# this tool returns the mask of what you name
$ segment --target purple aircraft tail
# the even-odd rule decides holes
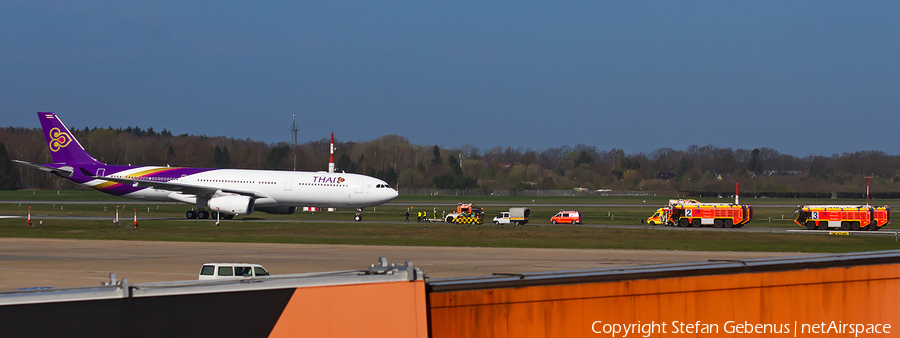
[[[72,135],[72,134],[56,115],[50,112],[37,112],[54,163],[67,164],[102,164],[87,153],[85,149],[80,144]]]

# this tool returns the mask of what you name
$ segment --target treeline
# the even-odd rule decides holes
[[[690,192],[694,194],[728,194],[733,192],[735,183],[740,183],[742,194],[824,196],[840,193],[856,194],[865,191],[866,176],[871,177],[872,192],[900,192],[900,156],[877,151],[863,151],[825,156],[795,157],[769,148],[737,149],[693,145],[684,150],[660,148],[649,153],[626,154],[622,149],[602,150],[590,145],[564,146],[542,150],[497,147],[485,150],[469,145],[453,148],[412,144],[403,136],[387,135],[374,140],[362,142],[336,142],[335,158],[337,171],[360,173],[381,178],[396,187],[458,189],[600,189]],[[329,145],[327,138],[298,145],[282,144],[271,145],[248,139],[173,134],[166,130],[157,133],[151,128],[129,127],[124,129],[103,128],[75,129],[74,135],[91,155],[105,163],[118,164],[313,171],[327,170]],[[52,163],[41,129],[8,127],[0,129],[0,139],[5,145],[8,158],[40,163]],[[0,188],[65,189],[75,186],[45,173],[16,165],[12,167],[16,174],[3,174],[3,180],[16,182],[5,184],[0,180]],[[8,160],[0,158],[1,169]]]

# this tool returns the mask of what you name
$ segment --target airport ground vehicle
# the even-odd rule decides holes
[[[522,207],[515,207],[509,209],[509,211],[500,212],[497,216],[493,218],[493,224],[511,224],[522,225],[527,224],[530,219],[530,209]]]
[[[650,225],[670,225],[667,224],[670,214],[670,210],[669,206],[678,204],[693,203],[699,203],[699,201],[692,199],[670,199],[667,205],[656,210],[656,212],[646,220],[646,223]]]
[[[654,216],[658,217],[658,222],[668,226],[694,227],[713,226],[720,228],[738,228],[748,223],[752,220],[753,210],[751,205],[746,205],[730,203],[704,203],[694,200],[670,200],[670,204],[658,210]],[[655,217],[651,216],[648,222]]]
[[[552,217],[551,218],[551,223],[554,224],[563,223],[563,224],[567,223],[572,224],[581,224],[582,220],[581,215],[579,211],[572,211],[562,210]]]
[[[667,208],[663,207],[664,208],[659,208],[655,213],[646,220],[646,223],[650,225],[657,225],[664,224],[663,217],[667,217]]]
[[[693,203],[700,203],[696,200],[692,199],[670,199],[666,207],[659,208],[655,213],[646,220],[646,223],[652,225],[665,225],[668,218],[669,214],[667,206],[676,204]]]
[[[479,225],[484,223],[484,213],[482,209],[470,203],[459,203],[456,212],[446,215],[444,219],[446,223],[467,224],[472,224]]]
[[[242,263],[206,263],[202,265],[199,275],[199,280],[230,279],[235,279],[268,276],[269,272],[260,264]]]
[[[856,206],[844,205],[800,205],[795,213],[798,215],[794,222],[799,225],[805,227],[810,230],[827,230],[831,229],[850,230],[856,231],[861,230],[869,230],[874,231],[891,222],[891,214],[889,206],[884,206],[878,207],[867,205]]]

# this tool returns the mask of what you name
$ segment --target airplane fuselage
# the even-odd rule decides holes
[[[183,167],[94,165],[89,166],[78,166],[97,176],[106,176],[152,182],[167,182],[222,189],[251,191],[265,197],[256,199],[255,203],[256,207],[289,206],[304,206],[357,208],[381,204],[396,197],[396,191],[388,186],[382,181],[368,176],[347,173],[307,172],[260,170],[196,168]],[[70,180],[105,193],[130,198],[151,201],[176,201],[191,204],[197,204],[195,195],[122,183],[88,177],[75,172]],[[59,168],[66,165],[47,164]]]

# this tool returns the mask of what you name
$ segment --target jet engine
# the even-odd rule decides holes
[[[223,196],[221,197],[216,197],[209,200],[208,204],[210,208],[210,211],[218,211],[221,213],[240,215],[250,215],[254,210],[254,200],[248,196]]]
[[[271,214],[292,214],[298,209],[294,206],[275,206],[273,207],[259,207],[254,209],[257,211],[263,212]]]

